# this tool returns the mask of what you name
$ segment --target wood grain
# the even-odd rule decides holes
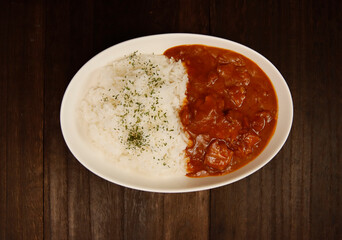
[[[71,76],[70,71],[70,52],[71,48],[70,39],[70,10],[68,1],[59,1],[56,5],[50,1],[46,3],[46,14],[45,23],[46,27],[45,34],[46,43],[44,61],[45,91],[44,99],[45,103],[44,121],[44,218],[44,239],[68,239],[69,233],[69,229],[68,186],[69,182],[68,175],[68,161],[71,157],[64,142],[60,129],[59,120],[59,109],[63,93],[68,83]]]
[[[165,195],[164,206],[164,239],[208,239],[209,235],[209,231],[210,215],[209,216],[210,198],[209,191],[202,191],[193,193]]]
[[[124,210],[125,204],[123,200],[124,198],[124,192],[123,187],[110,183],[94,175],[90,175],[90,203],[91,225],[91,233],[92,239],[115,239],[119,240],[124,238],[124,217],[127,212]]]
[[[65,0],[60,1],[40,0],[29,1],[16,0],[12,1],[0,1],[0,156],[0,239],[216,239],[342,239],[341,106],[341,41],[341,1],[332,0],[304,1],[239,1],[207,0],[143,1]],[[59,116],[60,106],[65,89],[73,76],[84,63],[97,53],[117,43],[137,37],[168,32],[186,32],[208,34],[221,37],[247,45],[264,55],[280,70],[291,90],[294,106],[294,118],[292,130],[286,144],[271,162],[254,174],[233,184],[208,191],[179,194],[164,194],[144,192],[126,188],[108,182],[91,173],[76,160],[66,146],[60,128]]]
[[[7,114],[7,96],[8,74],[8,69],[7,61],[9,53],[8,49],[9,43],[8,39],[7,41],[1,41],[0,48],[0,100],[0,107],[3,111],[0,111],[0,172],[0,239],[5,239],[6,234],[7,206],[7,184],[6,180],[7,176]],[[6,20],[9,19],[9,4],[6,2],[0,2],[0,33],[8,33],[9,28],[8,23]]]
[[[4,82],[6,87],[6,108],[5,132],[6,142],[1,166],[5,167],[4,180],[1,176],[2,186],[5,191],[4,196],[0,198],[5,201],[4,215],[6,219],[1,219],[1,235],[13,239],[19,237],[23,239],[42,239],[43,227],[43,135],[43,73],[41,64],[43,57],[43,7],[41,1],[34,1],[29,5],[19,1],[7,5],[7,35],[12,37],[6,39],[7,55],[4,63],[6,68],[4,77],[7,78]]]
[[[322,238],[332,239],[336,236],[342,236],[341,229],[341,197],[342,193],[337,184],[342,182],[341,163],[341,144],[336,132],[340,128],[341,122],[341,80],[338,84],[335,79],[339,79],[337,61],[331,60],[341,58],[341,35],[332,35],[331,33],[337,31],[341,23],[332,19],[340,19],[340,2],[337,7],[336,5],[323,3],[310,6],[308,13],[316,17],[308,29],[309,36],[311,36],[311,41],[307,45],[308,49],[308,59],[305,66],[308,71],[312,65],[319,66],[323,63],[328,63],[330,67],[319,68],[309,72],[308,76],[310,83],[306,82],[309,90],[306,101],[307,107],[305,110],[308,115],[306,120],[311,122],[311,127],[310,131],[313,137],[310,142],[311,143],[312,161],[311,166],[310,217],[312,226],[311,231],[311,236]],[[323,41],[322,36],[326,36]]]

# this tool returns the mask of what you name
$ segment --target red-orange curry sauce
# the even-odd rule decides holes
[[[240,54],[229,50],[201,45],[183,45],[168,49],[164,53],[167,57],[182,61],[187,70],[189,80],[186,93],[187,99],[180,112],[181,121],[185,130],[189,134],[190,140],[186,150],[186,155],[188,159],[187,170],[187,177],[198,177],[227,174],[240,168],[258,156],[268,143],[274,132],[277,120],[278,107],[276,94],[271,82],[267,76],[254,62]]]

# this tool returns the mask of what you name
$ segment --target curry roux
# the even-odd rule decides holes
[[[277,114],[278,110],[276,93],[269,78],[254,62],[240,54],[229,50],[201,45],[183,45],[168,49],[164,53],[167,57],[182,61],[187,70],[189,80],[186,93],[187,99],[179,114],[184,128],[190,138],[186,151],[186,155],[189,159],[187,165],[187,177],[198,177],[227,174],[240,168],[258,156],[268,143],[274,132],[277,120]]]

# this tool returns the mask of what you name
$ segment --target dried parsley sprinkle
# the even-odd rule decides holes
[[[171,132],[168,127],[167,113],[160,108],[160,103],[163,99],[160,95],[160,90],[157,90],[164,86],[166,82],[161,76],[159,66],[150,60],[144,60],[136,51],[127,57],[131,70],[127,71],[127,74],[121,79],[121,89],[116,95],[114,94],[111,99],[116,100],[115,104],[124,107],[120,116],[121,129],[124,129],[123,136],[119,137],[121,143],[125,145],[127,149],[139,150],[141,152],[149,150],[157,153],[157,148],[168,146],[167,145],[166,139],[173,139],[173,137],[166,135],[164,140],[159,142],[154,146],[150,146],[154,132],[163,131]],[[138,88],[134,85],[139,83],[140,77],[147,80],[145,87]],[[163,158],[158,160],[165,160],[165,155]],[[133,80],[135,76],[137,80]],[[140,71],[137,75],[136,73]]]
[[[127,139],[128,146],[131,148],[140,148],[146,144],[146,138],[144,138],[144,134],[142,130],[137,126],[132,128],[129,131]]]

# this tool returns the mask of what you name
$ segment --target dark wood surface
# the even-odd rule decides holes
[[[296,1],[239,1],[190,0],[180,1],[93,1],[5,0],[0,3],[0,239],[221,239],[342,239],[342,227],[341,102],[341,41],[341,1]],[[63,94],[72,77],[83,64],[98,52],[125,40],[146,35],[170,32],[189,32],[207,34],[221,37],[247,45],[265,56],[280,70],[290,87],[294,104],[294,118],[292,130],[286,144],[274,159],[259,171],[239,182],[212,190],[181,194],[163,194],[143,192],[122,187],[103,180],[87,170],[70,153],[60,132],[59,111]]]

